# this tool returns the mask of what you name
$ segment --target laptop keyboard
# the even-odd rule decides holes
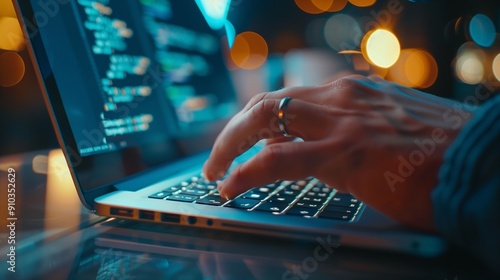
[[[218,194],[216,182],[210,182],[201,177],[192,177],[191,180],[185,181],[177,186],[167,188],[159,192],[150,195],[149,198],[210,205],[218,207],[224,207],[235,208],[250,211],[268,212],[277,215],[288,215],[301,216],[307,218],[321,218],[351,221],[356,215],[362,206],[361,202],[349,194],[341,194],[330,188],[320,181],[314,178],[296,181],[282,181],[270,184],[260,187],[255,187],[230,200],[225,199]]]

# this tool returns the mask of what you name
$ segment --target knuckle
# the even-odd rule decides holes
[[[231,176],[233,181],[238,182],[244,181],[244,176],[243,167],[240,165],[241,166],[237,166],[233,172],[232,170]]]
[[[252,113],[251,117],[256,119],[261,118],[264,116],[268,116],[275,111],[276,105],[276,101],[271,99],[262,99],[252,107],[251,113]]]
[[[267,92],[262,92],[264,93],[260,93],[254,96],[250,99],[250,104],[254,105],[259,103],[259,102],[263,100],[267,97],[269,93]]]
[[[353,76],[348,76],[340,78],[332,83],[332,86],[334,89],[341,90],[351,89],[355,88],[358,83],[358,81],[359,77],[356,75],[351,75]]]
[[[282,146],[280,145],[268,145],[263,152],[262,158],[262,162],[272,169],[269,170],[273,170],[272,167],[273,168],[280,165],[284,158],[284,151]]]

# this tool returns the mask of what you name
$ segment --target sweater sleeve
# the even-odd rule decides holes
[[[432,199],[435,223],[439,230],[453,243],[470,251],[500,275],[500,119],[500,95],[486,102],[475,112],[472,118],[465,126],[445,154],[444,161],[439,173],[439,182],[432,194]]]

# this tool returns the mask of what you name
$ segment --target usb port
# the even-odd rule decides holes
[[[139,218],[145,220],[154,220],[154,218],[155,216],[153,211],[149,211],[141,210],[139,212]]]
[[[119,208],[111,207],[110,210],[110,214],[112,215],[128,217],[133,217],[133,210],[131,209]]]
[[[175,214],[171,214],[163,213],[161,215],[161,221],[165,222],[176,223],[180,223],[181,218],[180,215]]]

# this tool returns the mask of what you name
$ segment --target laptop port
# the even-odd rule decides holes
[[[189,216],[187,220],[188,224],[193,225],[197,223],[197,218],[192,216]]]
[[[111,207],[110,209],[110,213],[111,215],[127,217],[133,217],[133,210],[131,209],[119,208]]]
[[[176,223],[180,223],[181,219],[181,216],[176,214],[172,214],[162,213],[161,216],[161,221],[163,222]]]
[[[154,212],[153,211],[149,211],[141,210],[139,212],[139,218],[145,220],[154,220],[155,216]]]

